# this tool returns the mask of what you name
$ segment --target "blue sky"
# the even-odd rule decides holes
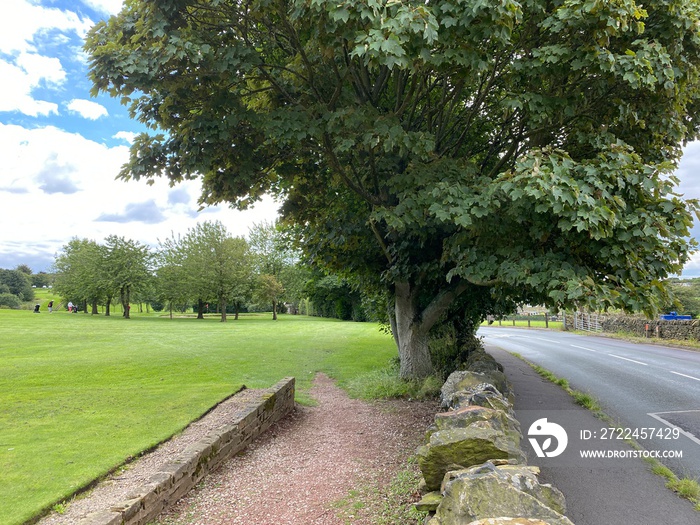
[[[96,22],[120,11],[122,0],[4,0],[0,26],[0,235],[0,268],[11,268],[27,263],[35,272],[48,271],[56,253],[73,237],[93,239],[100,242],[113,233],[154,247],[158,240],[180,233],[204,220],[220,220],[233,235],[246,235],[251,224],[275,219],[277,206],[270,199],[243,213],[223,205],[198,212],[199,182],[192,181],[170,188],[166,180],[158,180],[152,187],[143,182],[114,180],[120,167],[128,158],[128,148],[133,136],[145,128],[129,118],[126,108],[110,97],[91,98],[86,56],[82,50],[84,36]]]
[[[101,242],[107,235],[116,234],[154,246],[172,233],[183,233],[197,222],[220,219],[233,235],[245,235],[252,224],[275,218],[277,205],[269,199],[244,213],[220,206],[198,212],[199,182],[192,181],[170,188],[165,180],[158,180],[152,187],[143,182],[114,180],[120,167],[128,158],[128,147],[135,133],[143,130],[142,126],[129,118],[126,110],[117,100],[104,96],[94,99],[89,96],[90,83],[87,77],[87,58],[82,50],[83,38],[93,24],[121,10],[122,0],[4,0],[0,28],[0,184],[0,268],[13,268],[26,263],[36,272],[49,269],[55,255],[72,237],[89,238]],[[678,172],[682,182],[679,190],[688,197],[700,198],[700,182],[696,176],[700,167],[700,143],[692,143],[687,148]],[[685,269],[684,276],[700,276],[700,253]],[[694,236],[700,239],[700,225],[695,225]]]

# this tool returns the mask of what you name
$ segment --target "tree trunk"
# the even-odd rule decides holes
[[[239,319],[239,302],[235,300],[234,305],[235,315],[234,319],[237,320]]]
[[[219,304],[221,307],[221,322],[226,322],[227,320],[227,313],[226,311],[227,307],[227,303],[225,298],[220,296],[219,300]]]
[[[275,301],[272,302],[273,314],[273,320],[277,320],[277,302]]]
[[[423,310],[419,310],[418,305],[419,287],[405,282],[394,283],[395,316],[391,325],[398,348],[400,363],[400,378],[405,379],[421,379],[433,374],[433,369],[428,344],[430,331],[456,298],[467,289],[467,282],[459,283],[438,293]]]
[[[400,362],[400,378],[405,379],[419,379],[429,376],[433,371],[428,345],[428,334],[430,327],[426,328],[420,318],[416,308],[416,295],[408,283],[396,283],[395,288],[395,314],[392,329],[395,325],[395,338],[397,342]]]
[[[111,298],[108,298],[106,304],[105,316],[110,316]]]
[[[198,312],[197,319],[204,319],[203,311],[204,309],[204,303],[202,299],[199,299],[198,302]]]
[[[97,299],[93,299],[92,304],[91,315],[98,315],[98,304]]]
[[[124,296],[123,302],[124,316],[126,319],[130,319],[130,286],[126,286]]]

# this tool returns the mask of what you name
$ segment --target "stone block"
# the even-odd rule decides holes
[[[519,443],[510,438],[495,428],[491,428],[471,425],[465,428],[451,428],[434,432],[430,436],[429,444],[417,448],[418,463],[429,491],[439,489],[445,475],[449,471],[481,464],[492,459],[512,459],[519,463],[525,463],[525,455],[519,447]]]
[[[430,525],[467,525],[475,522],[507,516],[514,516],[543,521],[551,525],[573,525],[571,521],[564,516],[565,508],[564,497],[558,490],[548,485],[539,483],[536,469],[522,465],[495,466],[488,463],[458,472],[451,472],[446,478],[443,488],[443,498]]]
[[[78,525],[122,525],[122,518],[121,513],[109,510],[105,510],[92,513],[79,520]]]
[[[442,495],[440,491],[433,491],[422,496],[421,500],[414,504],[416,510],[424,512],[435,512],[442,500]]]

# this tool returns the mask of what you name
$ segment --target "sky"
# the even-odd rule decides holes
[[[0,268],[10,269],[25,263],[36,273],[50,270],[56,254],[74,237],[91,239],[101,243],[108,235],[118,235],[153,247],[173,234],[183,234],[199,222],[220,220],[232,235],[246,235],[252,224],[275,220],[278,205],[269,198],[243,213],[225,205],[207,208],[199,213],[200,182],[189,181],[171,188],[166,180],[157,178],[151,187],[144,182],[115,180],[120,168],[128,160],[129,146],[135,134],[146,130],[139,122],[130,119],[126,107],[105,94],[93,99],[90,95],[91,82],[87,79],[87,56],[81,48],[87,31],[97,22],[119,12],[122,0],[4,0],[0,24]]]
[[[57,253],[74,237],[103,241],[108,235],[118,235],[153,247],[172,234],[183,234],[199,222],[220,220],[232,235],[246,235],[252,224],[275,220],[278,205],[269,198],[243,213],[223,205],[198,211],[199,181],[189,181],[171,188],[166,180],[156,179],[151,187],[144,182],[115,180],[120,168],[128,159],[129,145],[135,134],[146,130],[141,124],[129,118],[127,108],[105,94],[93,99],[89,93],[91,84],[87,77],[87,57],[81,47],[88,30],[97,22],[119,12],[123,0],[4,0],[0,21],[0,268],[12,268],[25,263],[35,272],[49,271]],[[681,180],[679,191],[687,197],[700,198],[700,181],[696,176],[700,167],[700,143],[694,142],[687,146],[677,174]],[[682,277],[700,277],[700,256],[698,252],[686,266]],[[700,224],[696,224],[692,234],[700,240]]]

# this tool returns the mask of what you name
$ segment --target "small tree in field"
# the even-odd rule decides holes
[[[131,294],[137,289],[146,287],[152,276],[151,270],[152,264],[152,255],[147,247],[135,241],[112,235],[105,239],[105,255],[103,261],[107,282],[113,293],[118,294],[123,310],[123,317],[130,319],[130,310]]]
[[[257,284],[255,293],[257,300],[261,303],[271,305],[272,308],[273,320],[277,320],[277,311],[280,300],[285,291],[283,286],[274,275],[266,274],[260,274],[257,279]]]
[[[107,279],[106,267],[104,258],[106,254],[104,247],[92,240],[73,238],[61,250],[57,255],[54,264],[54,271],[56,272],[54,290],[67,300],[72,300],[91,305],[93,315],[98,313],[98,304],[109,304],[113,291]],[[106,315],[109,315],[109,306],[106,311]]]

